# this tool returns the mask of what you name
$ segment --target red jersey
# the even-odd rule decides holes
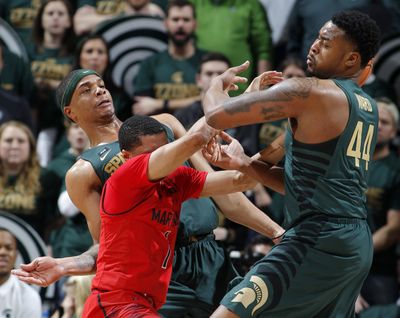
[[[142,294],[152,298],[156,309],[162,306],[165,301],[172,270],[172,259],[179,222],[180,211],[182,202],[190,198],[198,198],[203,188],[207,173],[198,171],[187,167],[180,167],[167,177],[155,182],[149,181],[147,176],[148,162],[150,157],[149,153],[134,157],[125,163],[108,179],[103,188],[100,207],[101,221],[100,245],[97,263],[97,271],[92,284],[92,290],[100,292],[122,290],[130,291]]]

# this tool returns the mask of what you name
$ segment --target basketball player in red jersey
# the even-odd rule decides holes
[[[157,311],[165,301],[172,270],[172,259],[179,221],[180,210],[182,202],[190,198],[243,191],[255,186],[255,181],[236,171],[202,172],[183,166],[184,162],[204,145],[217,131],[209,127],[201,118],[186,135],[172,143],[168,143],[165,127],[153,118],[145,116],[134,116],[125,121],[119,132],[119,144],[126,162],[108,179],[103,189],[100,204],[101,228],[99,255],[97,261],[97,270],[92,287],[92,293],[86,302],[83,317],[159,317]]]

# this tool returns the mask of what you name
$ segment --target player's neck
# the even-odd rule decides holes
[[[120,120],[116,119],[115,120],[109,123],[102,125],[97,125],[89,129],[85,130],[89,138],[90,142],[90,147],[94,147],[102,143],[109,143],[118,140],[118,134],[120,127],[122,123]]]

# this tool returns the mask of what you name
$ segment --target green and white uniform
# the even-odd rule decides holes
[[[223,305],[241,317],[352,317],[354,313],[354,303],[371,265],[373,251],[371,235],[366,219],[367,215],[365,193],[367,186],[368,169],[376,143],[378,120],[376,103],[351,80],[335,80],[336,85],[346,94],[349,106],[349,119],[344,131],[336,138],[320,144],[304,144],[294,139],[292,132],[289,128],[286,135],[285,184],[285,221],[289,226],[280,244],[276,245],[267,256],[258,262],[254,266],[239,284],[234,287],[222,300]]]

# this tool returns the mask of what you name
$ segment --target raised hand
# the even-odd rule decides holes
[[[245,91],[246,93],[251,92],[263,90],[269,86],[272,85],[276,84],[280,82],[284,79],[283,76],[282,72],[272,71],[268,71],[264,72],[255,78],[254,79]]]
[[[245,83],[247,82],[247,78],[236,75],[242,72],[248,68],[250,64],[248,60],[242,64],[238,66],[232,67],[230,68],[220,75],[215,77],[211,82],[211,86],[215,85],[220,86],[220,89],[226,92],[226,93],[231,90],[237,90],[239,86],[235,83]]]
[[[62,277],[63,273],[62,268],[56,261],[53,257],[45,256],[43,257],[39,257],[34,260],[28,264],[21,264],[21,268],[12,270],[11,273],[16,276],[20,280],[29,284],[39,285],[40,286],[45,287],[53,283]]]

